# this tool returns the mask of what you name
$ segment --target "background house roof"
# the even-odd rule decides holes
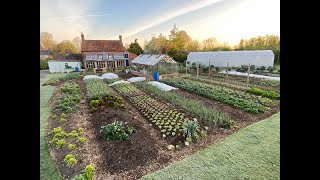
[[[84,52],[124,52],[125,50],[125,49],[121,40],[83,40],[81,46],[81,51]]]
[[[52,55],[53,54],[51,50],[40,50],[40,55]]]

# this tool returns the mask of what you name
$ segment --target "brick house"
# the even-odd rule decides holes
[[[122,38],[121,34],[120,36],[119,34],[119,40],[89,40],[85,39],[83,33],[81,33],[81,52],[84,65],[84,66],[86,70],[91,69],[95,72],[97,71],[95,70],[101,70],[104,72],[108,71],[106,70],[123,69],[129,65],[129,52],[126,51],[123,45]]]

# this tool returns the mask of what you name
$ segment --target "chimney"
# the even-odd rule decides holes
[[[84,35],[81,31],[81,38],[83,42],[84,40]]]
[[[122,43],[122,35],[119,35],[119,39]]]

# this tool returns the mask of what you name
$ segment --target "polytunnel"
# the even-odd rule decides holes
[[[220,51],[198,52],[190,52],[187,57],[187,62],[189,62],[189,66],[191,66],[193,62],[194,63],[196,64],[200,64],[204,66],[212,65],[216,67],[226,67],[228,62],[229,62],[229,67],[239,67],[242,65],[254,65],[257,67],[265,66],[266,67],[273,66],[274,62],[274,53],[270,50],[253,50],[251,51]]]

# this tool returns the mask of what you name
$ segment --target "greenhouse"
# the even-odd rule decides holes
[[[144,73],[145,74],[152,74],[157,71],[159,75],[168,74],[178,73],[179,67],[178,63],[175,61],[169,56],[165,54],[158,54],[154,55],[148,54],[141,54],[133,60],[132,59],[131,64],[132,70],[133,70]]]
[[[216,67],[227,67],[227,63],[229,63],[229,67],[239,67],[242,65],[255,65],[255,67],[259,67],[264,66],[266,67],[273,66],[274,62],[274,53],[270,50],[253,50],[251,51],[221,51],[199,52],[190,52],[187,57],[187,61],[190,67],[193,63],[205,66],[207,66],[212,65]]]

